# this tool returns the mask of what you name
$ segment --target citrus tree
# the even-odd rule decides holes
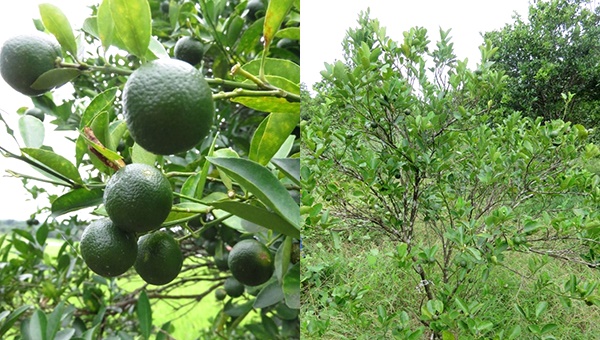
[[[32,105],[15,112],[2,112],[0,118],[10,139],[0,141],[1,155],[21,161],[39,172],[38,176],[10,171],[34,197],[42,201],[48,198],[44,208],[32,212],[27,229],[14,229],[0,237],[0,336],[27,339],[130,338],[134,337],[166,339],[177,334],[177,338],[299,338],[299,143],[299,0],[200,1],[106,0],[91,8],[91,14],[80,28],[73,28],[59,7],[41,3],[33,31],[14,35],[0,49],[0,69],[3,79],[18,93],[31,97]],[[72,131],[71,150],[57,150],[45,138],[49,124],[57,130]],[[211,321],[210,328],[177,327],[169,314],[192,309],[189,318]],[[69,83],[73,86],[72,97],[58,103],[52,90]],[[216,299],[214,310],[203,313],[192,307],[208,299]],[[6,115],[20,115],[17,127],[7,124]],[[48,195],[39,181],[62,189]]]
[[[493,68],[492,57],[498,50],[489,44],[481,46],[481,60],[473,71],[454,55],[449,31],[440,30],[439,39],[432,48],[426,29],[416,27],[405,32],[402,40],[396,41],[388,37],[378,21],[370,18],[367,12],[360,15],[358,28],[349,30],[344,41],[345,58],[325,67],[313,98],[303,96],[302,131],[302,215],[305,222],[304,236],[306,257],[310,255],[310,237],[321,231],[347,227],[351,232],[365,228],[372,237],[383,234],[397,244],[393,253],[378,255],[396,263],[402,274],[388,279],[410,289],[397,292],[396,300],[377,307],[377,316],[386,337],[419,339],[426,335],[432,338],[549,338],[559,324],[544,320],[543,315],[548,308],[570,308],[573,304],[600,305],[596,281],[581,279],[576,273],[563,277],[555,277],[543,268],[554,260],[594,268],[598,266],[599,218],[598,211],[600,178],[593,170],[600,154],[598,146],[588,141],[588,130],[583,126],[556,120],[530,119],[502,105],[500,100],[507,85],[505,72]],[[506,268],[515,278],[536,281],[537,301],[503,301],[523,316],[525,327],[505,324],[501,315],[489,311],[501,298],[502,292],[495,290],[496,274]],[[327,295],[306,276],[303,280],[303,298],[326,302],[318,297]],[[555,299],[552,303],[537,294],[549,293]],[[310,332],[311,327],[303,317],[303,330]],[[520,289],[503,282],[503,289]]]

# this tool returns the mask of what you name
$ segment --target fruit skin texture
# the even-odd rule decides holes
[[[135,235],[127,232],[119,228],[108,218],[103,218],[92,222],[83,232],[80,243],[80,251],[86,265],[94,272],[99,275],[106,277],[112,277],[120,275],[124,273],[133,266],[137,253],[137,243]]]
[[[225,280],[224,284],[224,288],[226,292],[229,296],[234,298],[243,295],[245,289],[244,285],[233,277],[229,277]]]
[[[234,245],[229,254],[228,261],[229,268],[233,276],[242,283],[249,286],[256,286],[267,282],[271,277],[274,271],[274,260],[272,254],[265,245],[253,239],[246,239],[240,241]]]
[[[210,88],[200,71],[184,61],[173,59],[159,59],[148,62],[133,72],[125,84],[123,92],[123,102],[125,121],[134,140],[145,149],[155,154],[168,155],[186,151],[192,148],[207,136],[212,126],[214,117],[214,105]]]
[[[174,55],[176,59],[184,61],[192,65],[196,65],[202,60],[204,53],[204,49],[203,44],[199,41],[191,37],[187,36],[179,39],[174,47]]]
[[[39,32],[34,32],[15,36],[7,40],[0,51],[0,72],[3,78],[12,88],[21,93],[28,96],[39,96],[52,89],[34,89],[29,87],[35,82],[39,76],[55,67],[55,62],[57,57],[62,57],[62,53],[59,44],[49,35]]]
[[[134,265],[135,270],[145,282],[156,285],[163,285],[169,283],[177,277],[181,270],[183,262],[183,256],[178,243],[170,234],[162,231],[159,231],[141,236],[138,242],[138,249],[137,258]]]
[[[126,231],[141,233],[157,229],[167,217],[172,206],[173,196],[171,186],[167,178],[157,169],[149,165],[133,163],[118,170],[108,181],[104,193],[104,202],[105,208],[111,220],[118,226]]]

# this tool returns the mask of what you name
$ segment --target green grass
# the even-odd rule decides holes
[[[369,238],[367,233],[361,230],[343,234],[337,248],[329,235],[312,235],[304,240],[305,256],[302,261],[302,291],[301,330],[303,339],[393,339],[392,328],[402,323],[400,315],[404,310],[408,317],[404,325],[414,329],[421,325],[419,318],[423,295],[418,293],[419,282],[414,272],[401,270],[393,257],[396,245],[380,236]],[[488,339],[504,330],[504,336],[518,325],[522,331],[518,339],[536,339],[527,329],[532,324],[517,312],[515,303],[534,313],[538,302],[546,301],[549,308],[537,319],[537,325],[554,324],[558,326],[552,333],[558,339],[589,339],[591,334],[600,334],[600,312],[597,306],[588,306],[582,301],[573,301],[571,308],[564,308],[554,291],[556,286],[543,287],[545,275],[560,283],[573,274],[583,281],[600,279],[598,271],[579,265],[557,261],[550,261],[531,278],[525,278],[502,266],[495,266],[486,281],[463,293],[465,299],[482,303],[482,309],[473,317],[492,322],[494,326],[491,332],[481,337],[476,337],[458,329],[450,330],[460,339]],[[526,274],[530,256],[526,254],[512,253],[505,258],[504,262]]]
[[[175,329],[172,335],[175,339],[182,340],[190,340],[197,339],[199,331],[211,326],[211,321],[217,314],[222,306],[223,302],[219,302],[215,299],[214,294],[209,294],[200,301],[188,299],[151,299],[152,312],[153,318],[153,325],[159,329],[165,322],[170,322]],[[196,295],[207,291],[215,282],[203,281],[181,286],[169,292],[169,295]],[[135,275],[118,279],[118,285],[126,291],[133,291],[142,287],[145,283],[140,277]],[[56,256],[64,241],[53,239],[48,239],[45,253],[51,256]],[[150,285],[149,288],[156,288],[159,286]],[[80,303],[76,297],[73,303]],[[199,274],[196,270],[194,274]]]

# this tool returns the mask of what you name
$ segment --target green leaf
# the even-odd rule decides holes
[[[283,290],[285,298],[285,302],[287,306],[293,309],[300,309],[300,263],[295,263],[289,270],[286,274],[283,279]]]
[[[262,165],[266,165],[286,140],[289,135],[299,123],[299,115],[273,112],[264,119],[256,130],[252,139],[248,158]]]
[[[60,328],[64,310],[64,302],[62,301],[54,308],[53,312],[48,315],[47,319],[46,338],[49,339],[56,339],[56,335]]]
[[[66,213],[101,204],[103,200],[103,189],[95,189],[91,190],[83,188],[79,188],[71,191],[55,199],[52,203],[51,209],[53,218]]]
[[[135,143],[134,144],[132,150],[132,155],[131,155],[133,164],[134,163],[139,163],[151,165],[154,165],[156,161],[157,157],[158,156],[142,148],[139,144]]]
[[[147,0],[110,0],[110,10],[114,27],[114,33],[123,43],[127,51],[141,58],[144,58],[148,49],[151,38],[152,29],[151,24],[151,14],[150,7]]]
[[[239,41],[237,48],[238,51],[247,53],[252,51],[260,42],[262,36],[262,32],[264,21],[264,17],[256,21],[251,24],[242,34]]]
[[[290,262],[292,247],[292,241],[293,241],[292,237],[287,236],[278,249],[275,258],[275,272],[277,279],[281,282],[285,273],[287,273]]]
[[[279,112],[288,114],[299,115],[300,111],[300,102],[290,102],[283,98],[271,97],[240,96],[231,99],[232,102],[238,103],[255,110],[265,112]]]
[[[26,146],[30,148],[38,148],[42,146],[44,141],[45,131],[43,123],[38,119],[32,116],[24,115],[19,118],[18,125],[21,136]]]
[[[167,340],[172,338],[168,336],[170,333],[171,325],[171,321],[167,322],[161,326],[161,330],[156,334],[156,340]]]
[[[280,30],[276,33],[276,37],[281,38],[285,38],[295,40],[300,40],[300,28],[298,27],[289,27]]]
[[[90,125],[93,120],[98,114],[102,112],[111,110],[113,104],[116,98],[118,87],[112,87],[95,96],[87,107],[82,116],[80,123],[80,129]]]
[[[300,186],[300,158],[271,158],[271,163],[277,167],[281,171],[296,184]]]
[[[300,230],[279,215],[271,212],[263,208],[235,201],[217,201],[210,204],[215,208],[226,211],[239,217],[246,220],[264,227],[285,235],[297,238],[300,238]],[[296,205],[296,210],[298,210],[298,206]]]
[[[520,325],[516,325],[512,330],[510,334],[508,335],[508,339],[510,339],[510,340],[519,338],[519,337],[521,334],[521,329]]]
[[[546,310],[548,306],[548,304],[546,301],[542,301],[537,304],[535,314],[536,319],[539,318],[541,314],[543,314]]]
[[[152,329],[152,312],[149,300],[145,291],[142,291],[139,296],[138,301],[136,306],[136,310],[140,327],[141,333],[144,339],[149,339]]]
[[[114,29],[114,25],[110,8],[110,0],[104,0],[98,8],[97,15],[97,37],[101,40],[104,50],[107,50],[111,45],[113,41]]]
[[[47,71],[39,76],[36,80],[30,87],[37,90],[47,90],[59,87],[67,83],[81,74],[80,70],[72,68],[57,68]]]
[[[16,321],[18,321],[20,316],[24,313],[28,311],[31,307],[30,305],[24,305],[17,308],[9,314],[6,318],[0,325],[0,337],[1,337],[9,331],[12,327]]]
[[[29,335],[31,338],[31,340],[45,340],[47,339],[46,335],[47,323],[46,315],[40,310],[35,310],[30,320],[29,325]]]
[[[293,4],[293,0],[270,0],[265,16],[265,21],[263,30],[266,48],[267,49],[270,44],[275,36],[275,35],[280,28],[283,21],[285,17],[291,8]]]
[[[265,204],[291,224],[295,229],[299,230],[300,220],[300,216],[298,207],[293,199],[278,179],[266,168],[257,163],[250,160],[239,158],[222,158],[206,157],[209,161],[253,194]]]
[[[77,56],[77,45],[72,28],[67,18],[59,8],[51,4],[45,3],[39,5],[40,16],[44,25],[56,38],[62,47],[74,56]]]
[[[83,182],[79,173],[76,167],[70,162],[65,158],[53,152],[41,149],[31,148],[22,148],[21,151],[35,160],[52,170],[50,173],[53,171],[77,183],[82,184]]]
[[[282,288],[280,283],[276,280],[274,280],[260,291],[255,300],[253,306],[255,308],[264,308],[275,304],[283,300],[284,296]]]
[[[283,78],[296,85],[299,86],[300,82],[300,66],[297,64],[289,60],[273,58],[266,58],[264,72],[267,77],[269,75]],[[261,62],[258,58],[243,65],[242,69],[254,75],[258,75],[260,70]]]

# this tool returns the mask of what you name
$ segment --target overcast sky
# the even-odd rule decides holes
[[[452,30],[450,34],[454,43],[455,53],[459,59],[469,58],[469,66],[474,67],[479,60],[480,56],[478,48],[483,42],[480,33],[501,28],[507,23],[513,22],[512,16],[515,11],[526,17],[529,4],[528,0],[425,0],[421,1],[391,0],[301,0],[301,80],[309,87],[320,79],[320,71],[324,69],[324,62],[331,63],[342,56],[342,41],[348,28],[357,28],[358,12],[370,7],[371,18],[377,18],[387,29],[388,36],[397,41],[401,41],[403,37],[402,33],[417,25],[428,29],[429,40],[435,43],[439,38],[439,28]]]
[[[63,0],[59,1],[45,0],[19,0],[10,2],[10,9],[6,8],[0,12],[0,45],[9,38],[22,32],[35,30],[32,19],[39,18],[38,4],[43,3],[51,3],[59,7],[69,19],[73,29],[79,29],[85,18],[91,14],[91,10],[86,6],[99,1],[85,0]],[[42,197],[40,202],[35,202],[23,188],[20,180],[7,175],[6,169],[12,170],[41,177],[39,174],[20,162],[0,156],[0,220],[7,219],[25,220],[40,207],[48,206],[48,201],[46,197]],[[32,103],[29,97],[23,95],[10,88],[0,76],[0,112],[7,121],[13,130],[18,131],[17,126],[18,116],[15,112],[21,107],[31,107]],[[74,150],[72,144],[65,141],[65,134],[53,131],[54,126],[46,122],[45,145],[51,146],[74,163]],[[4,125],[0,121],[0,145],[12,151],[19,152],[14,141],[6,134]],[[69,93],[69,88],[58,90],[57,97],[59,101]],[[54,193],[62,193],[55,188],[48,187]]]

